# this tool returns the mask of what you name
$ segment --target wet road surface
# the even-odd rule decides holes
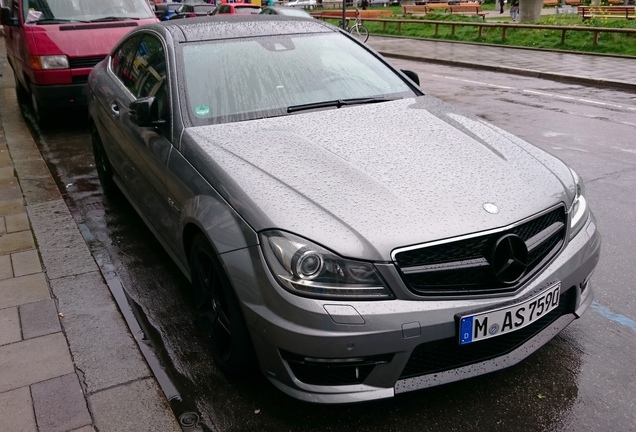
[[[393,64],[419,72],[425,91],[473,112],[563,158],[583,175],[593,210],[597,216],[604,241],[602,259],[593,280],[598,295],[593,308],[533,356],[515,367],[479,378],[399,396],[389,400],[343,406],[318,406],[296,401],[279,392],[262,376],[247,377],[243,382],[228,381],[213,365],[206,344],[206,337],[194,322],[187,281],[123,197],[111,200],[103,196],[96,174],[84,112],[60,119],[57,126],[41,132],[34,128],[33,133],[72,213],[175,412],[187,431],[297,430],[308,431],[431,431],[448,430],[529,431],[634,430],[636,422],[634,365],[636,314],[631,283],[636,277],[633,265],[636,258],[628,240],[634,238],[636,167],[636,145],[633,138],[636,128],[634,95],[485,72],[397,61]]]

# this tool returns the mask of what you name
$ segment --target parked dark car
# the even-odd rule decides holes
[[[195,3],[185,3],[178,9],[176,14],[171,19],[192,18],[210,15],[214,11],[216,7],[214,4],[202,3],[199,2]]]
[[[155,15],[158,19],[162,21],[169,20],[174,16],[182,5],[182,3],[176,2],[170,2],[168,3],[159,3],[155,4]]]
[[[263,15],[210,17],[163,22],[133,29],[91,73],[88,84],[90,127],[97,171],[105,194],[125,196],[191,282],[198,321],[209,331],[212,356],[222,372],[242,376],[256,364],[275,387],[295,398],[318,403],[340,403],[392,397],[397,394],[480,375],[516,364],[544,345],[588,308],[594,296],[590,278],[599,260],[601,240],[580,176],[562,161],[478,117],[460,111],[424,93],[415,82],[417,75],[396,70],[375,52],[336,27],[319,20]]]

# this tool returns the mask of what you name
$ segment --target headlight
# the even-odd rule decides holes
[[[570,168],[572,174],[575,182],[575,196],[569,211],[570,229],[570,238],[572,238],[581,230],[588,218],[589,210],[585,196],[585,189],[582,181],[576,172]]]
[[[68,69],[69,65],[67,56],[63,55],[52,55],[50,56],[31,56],[30,59],[31,68],[35,70]]]
[[[363,262],[345,259],[301,237],[279,231],[266,231],[261,234],[261,244],[265,258],[269,267],[283,287],[293,293],[308,297],[327,299],[337,299],[368,300],[394,298],[372,263]]]

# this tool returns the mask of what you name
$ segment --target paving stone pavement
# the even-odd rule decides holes
[[[12,72],[6,61],[4,38],[0,36],[0,431],[48,432],[89,431],[181,431],[165,397],[151,373],[75,223],[22,117],[16,100]],[[83,308],[88,299],[93,308]]]

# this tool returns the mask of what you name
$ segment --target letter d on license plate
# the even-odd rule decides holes
[[[466,344],[487,339],[516,331],[531,324],[544,316],[557,307],[559,303],[561,282],[557,282],[529,299],[518,304],[475,314],[459,317],[459,344]]]

